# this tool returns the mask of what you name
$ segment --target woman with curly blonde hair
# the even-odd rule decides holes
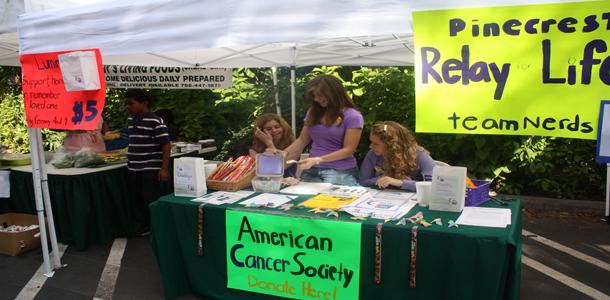
[[[360,184],[366,186],[376,186],[383,188],[390,186],[396,187],[402,189],[415,190],[415,182],[424,180],[431,181],[432,171],[435,164],[428,151],[419,145],[411,131],[397,122],[387,121],[373,125],[369,139],[371,142],[370,146],[371,150],[367,154],[361,166],[359,176]]]

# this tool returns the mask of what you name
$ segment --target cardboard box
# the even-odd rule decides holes
[[[37,228],[21,232],[0,232],[0,254],[4,254],[12,256],[16,256],[29,250],[35,249],[41,246],[40,238],[38,235],[41,229]],[[34,224],[38,224],[38,219],[36,215],[16,213],[0,214],[0,225],[1,227],[13,225],[28,226]]]

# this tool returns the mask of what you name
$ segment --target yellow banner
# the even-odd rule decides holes
[[[414,28],[416,88],[416,132],[526,135],[536,135],[591,139],[596,139],[600,100],[610,99],[610,1],[589,2],[413,12]]]

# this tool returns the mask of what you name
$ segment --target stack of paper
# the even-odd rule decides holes
[[[226,204],[230,204],[236,202],[253,194],[255,192],[248,191],[226,192],[222,191],[218,191],[213,193],[207,194],[197,198],[191,200],[191,201],[212,204],[217,205]]]
[[[396,219],[408,213],[417,203],[414,197],[415,193],[410,193],[398,191],[379,191],[362,197],[358,200],[340,208],[344,211],[355,216],[382,219]]]
[[[293,196],[277,194],[266,193],[263,193],[251,198],[239,203],[239,204],[243,205],[260,206],[270,207],[275,208],[280,206],[299,197],[297,196]]]
[[[284,189],[280,190],[280,193],[294,194],[305,195],[316,195],[319,193],[326,191],[331,188],[332,184],[328,183],[321,183],[303,182],[299,182],[298,184],[284,188]]]
[[[489,227],[494,227],[505,228],[506,226],[511,224],[511,210],[507,208],[497,208],[475,207],[464,207],[464,208],[459,218],[457,219],[456,223],[461,225],[465,225]]]
[[[369,189],[365,187],[359,186],[352,186],[336,185],[332,185],[328,190],[320,192],[326,194],[333,196],[342,197],[359,197],[364,195],[368,193]]]

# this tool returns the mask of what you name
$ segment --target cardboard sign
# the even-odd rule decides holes
[[[597,137],[596,126],[600,99],[608,97],[610,89],[610,30],[609,19],[610,9],[606,1],[428,11],[413,12],[414,28],[416,88],[416,132],[526,135],[535,135],[593,139]]]
[[[135,88],[158,89],[230,89],[232,86],[232,69],[220,68],[212,68],[208,69],[198,68],[166,67],[144,66],[106,65],[105,70],[107,85],[110,88]]]
[[[288,217],[228,210],[226,214],[227,268],[228,287],[236,289],[294,299],[358,299],[359,291],[360,249],[361,223],[333,221],[316,219]]]
[[[43,128],[72,130],[76,129],[85,130],[94,130],[98,125],[105,101],[106,86],[104,79],[101,57],[99,49],[87,49],[82,51],[94,51],[97,61],[100,86],[100,90],[67,91],[63,79],[59,63],[58,55],[74,51],[68,51],[32,54],[25,54],[20,56],[23,77],[22,86],[27,123],[29,128]]]

